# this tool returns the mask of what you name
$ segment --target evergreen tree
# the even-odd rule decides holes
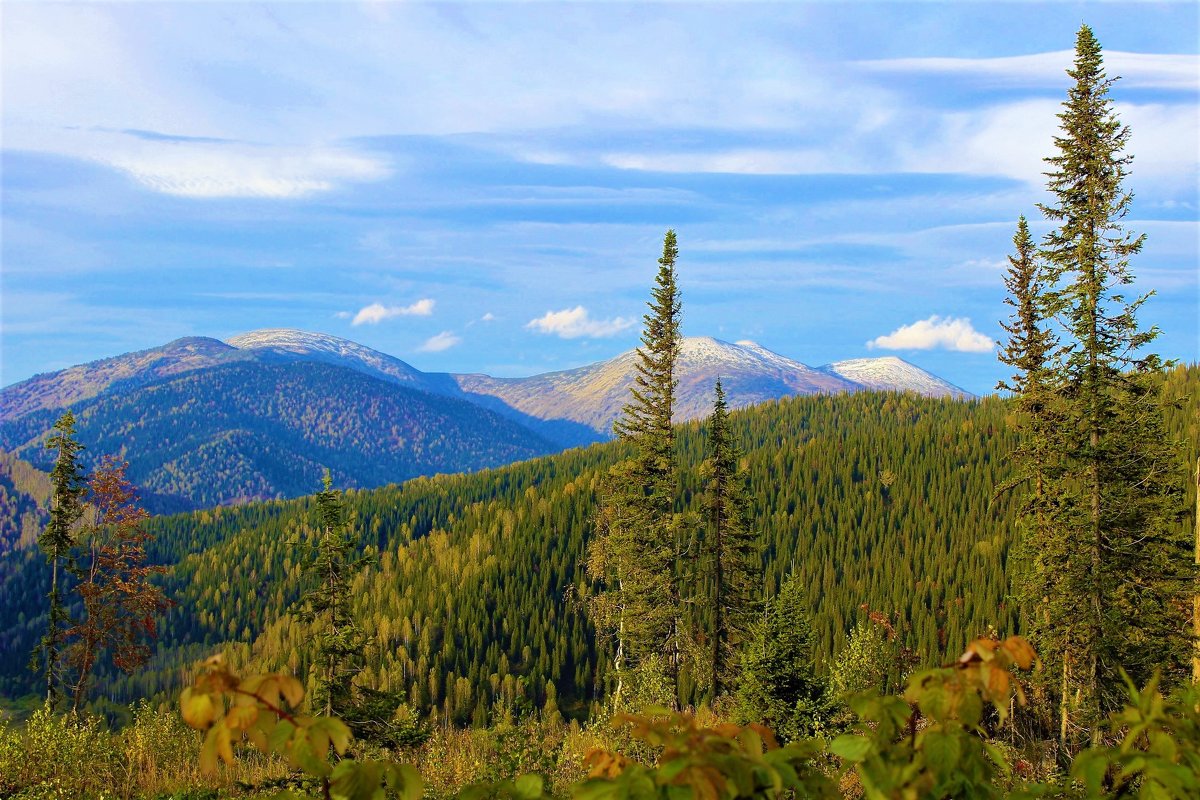
[[[301,619],[319,624],[313,660],[317,667],[314,703],[323,706],[323,714],[354,717],[352,680],[363,662],[367,638],[353,613],[351,584],[355,574],[370,561],[367,557],[357,555],[359,541],[347,525],[341,491],[332,489],[331,473],[326,469],[323,476],[323,489],[316,496],[319,527],[303,561],[302,571],[313,583],[299,600]]]
[[[667,230],[648,312],[644,317],[643,345],[637,349],[636,371],[630,399],[613,429],[619,440],[633,445],[635,456],[611,470],[602,490],[601,509],[597,516],[599,536],[590,551],[590,572],[610,589],[593,602],[599,624],[607,624],[616,636],[617,703],[621,703],[624,671],[639,668],[650,656],[665,654],[668,677],[677,694],[680,657],[681,605],[677,568],[681,549],[674,511],[678,487],[674,433],[672,422],[676,384],[675,369],[681,346],[680,321],[681,312],[675,264],[678,253],[675,231]]]
[[[71,566],[71,552],[75,544],[75,527],[83,513],[83,499],[86,489],[79,455],[84,448],[75,438],[75,419],[71,411],[66,411],[56,422],[46,444],[47,449],[57,450],[55,465],[51,473],[52,494],[49,523],[37,541],[52,566],[47,631],[34,654],[35,662],[39,651],[43,656],[45,667],[46,702],[54,706],[58,689],[57,685],[61,680],[60,661],[64,630],[69,622],[60,584],[60,565],[65,569]]]
[[[762,616],[753,626],[750,641],[742,653],[737,692],[737,715],[743,722],[758,722],[770,728],[785,742],[809,736],[820,729],[828,718],[829,707],[825,685],[816,675],[813,660],[813,634],[805,599],[805,588],[798,575],[792,575],[783,584],[777,597],[767,602]]]
[[[1013,310],[1008,322],[1000,322],[1010,336],[998,359],[1015,370],[1009,382],[1000,381],[996,388],[1012,392],[1015,427],[1022,436],[1010,456],[1015,473],[996,493],[1025,487],[1018,509],[1021,534],[1016,545],[1012,583],[1025,623],[1025,630],[1042,654],[1046,668],[1034,676],[1040,695],[1051,696],[1060,691],[1047,683],[1064,674],[1067,662],[1061,657],[1076,617],[1063,605],[1073,603],[1072,591],[1061,591],[1070,583],[1079,591],[1086,576],[1077,573],[1083,563],[1060,534],[1057,482],[1062,473],[1063,427],[1059,379],[1055,366],[1057,339],[1047,318],[1048,278],[1025,219],[1021,215],[1013,241],[1016,254],[1010,255],[1005,285],[1010,295],[1005,301]],[[1052,702],[1038,703],[1043,712],[1053,708]]]
[[[1058,502],[1055,541],[1045,543],[1062,557],[1048,590],[1050,615],[1062,613],[1072,622],[1056,634],[1063,655],[1060,736],[1068,744],[1078,732],[1093,731],[1101,716],[1119,702],[1121,666],[1141,683],[1155,664],[1166,664],[1170,673],[1178,673],[1188,654],[1182,598],[1190,588],[1192,569],[1175,520],[1179,512],[1179,460],[1164,432],[1159,357],[1145,352],[1159,331],[1140,329],[1135,316],[1146,296],[1128,300],[1120,289],[1133,281],[1128,260],[1142,249],[1144,236],[1125,232],[1122,225],[1133,198],[1123,187],[1131,157],[1123,154],[1130,132],[1117,118],[1108,94],[1113,81],[1104,75],[1101,47],[1086,24],[1078,32],[1074,65],[1068,73],[1074,82],[1063,108],[1048,184],[1054,201],[1039,208],[1056,226],[1045,238],[1042,251],[1054,289],[1046,293],[1046,308],[1062,325],[1067,345],[1056,366],[1064,418],[1060,422],[1063,471],[1053,490]]]
[[[705,501],[707,521],[703,562],[709,590],[710,636],[710,683],[712,698],[718,698],[731,682],[734,657],[745,639],[754,615],[752,606],[756,588],[761,581],[760,555],[754,534],[750,532],[745,473],[739,463],[741,454],[733,442],[728,423],[728,408],[722,386],[719,379],[715,386],[714,408],[708,422],[707,458],[701,468],[701,477],[705,485]]]

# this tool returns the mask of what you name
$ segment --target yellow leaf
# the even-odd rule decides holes
[[[1036,658],[1036,653],[1027,640],[1019,636],[1010,636],[1004,643],[1004,647],[1012,657],[1013,660],[1020,669],[1027,670],[1031,668]]]
[[[216,741],[217,752],[221,759],[228,765],[232,765],[234,760],[230,735],[230,731],[223,722],[215,726],[212,730],[217,732],[217,743]]]
[[[299,705],[303,698],[304,694],[303,686],[299,680],[294,677],[285,675],[280,675],[279,680],[282,692],[290,706],[295,707]]]
[[[215,772],[217,763],[217,756],[218,742],[217,727],[209,728],[200,752],[199,761],[201,772],[205,775],[210,775]]]
[[[184,689],[181,698],[181,714],[185,722],[191,727],[201,730],[209,727],[215,718],[217,713],[216,705],[209,694],[195,691],[190,687]]]
[[[245,705],[235,707],[228,712],[225,718],[225,724],[231,728],[237,730],[245,730],[257,720],[259,713],[258,707],[252,705],[246,706]]]

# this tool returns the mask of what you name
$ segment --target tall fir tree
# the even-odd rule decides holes
[[[1025,630],[1042,654],[1046,668],[1036,674],[1038,692],[1047,700],[1059,691],[1048,682],[1066,673],[1067,661],[1061,657],[1070,638],[1075,616],[1069,613],[1069,606],[1087,578],[1082,561],[1060,534],[1056,484],[1062,473],[1063,421],[1058,373],[1055,368],[1058,341],[1047,315],[1049,280],[1024,216],[1020,216],[1013,240],[1015,254],[1010,255],[1005,284],[1010,296],[1004,301],[1013,309],[1008,321],[1000,324],[1010,336],[998,359],[1015,370],[1010,380],[998,382],[997,388],[1011,393],[1015,424],[1022,436],[1010,457],[1014,464],[1013,477],[998,489],[998,493],[1021,489],[1023,493],[1017,510],[1022,532],[1016,544],[1012,584],[1025,621]],[[1051,702],[1036,704],[1039,709],[1054,708]],[[1048,716],[1042,721],[1046,730],[1052,725]]]
[[[1179,458],[1163,430],[1159,357],[1145,350],[1159,331],[1139,329],[1136,317],[1145,296],[1127,300],[1121,288],[1133,282],[1128,260],[1142,249],[1144,236],[1126,232],[1122,224],[1133,198],[1123,187],[1131,157],[1123,153],[1131,133],[1118,119],[1108,94],[1113,81],[1105,76],[1101,47],[1086,24],[1078,33],[1073,68],[1067,72],[1074,81],[1060,116],[1060,135],[1055,137],[1056,154],[1049,157],[1048,188],[1054,201],[1039,208],[1055,226],[1045,238],[1041,252],[1052,288],[1045,292],[1045,313],[1060,323],[1065,345],[1054,366],[1063,417],[1057,421],[1062,471],[1052,490],[1057,504],[1054,539],[1043,544],[1062,559],[1046,588],[1049,613],[1071,620],[1054,634],[1062,659],[1060,738],[1069,749],[1097,731],[1100,718],[1120,701],[1121,667],[1142,683],[1156,665],[1165,665],[1171,675],[1180,673],[1188,651],[1182,597],[1190,589],[1193,570],[1179,531]]]
[[[701,560],[709,593],[707,610],[711,617],[709,640],[710,691],[714,699],[721,696],[735,680],[736,656],[746,639],[753,620],[756,589],[761,583],[761,556],[754,533],[750,530],[746,475],[740,464],[740,451],[733,443],[728,421],[728,407],[720,379],[716,382],[714,408],[707,425],[707,457],[701,468],[701,478],[705,487],[706,526]]]
[[[51,585],[49,596],[47,631],[34,654],[34,661],[41,654],[45,672],[47,703],[53,706],[56,702],[62,677],[60,664],[64,632],[70,621],[63,600],[61,578],[71,566],[71,557],[75,542],[75,528],[83,514],[86,489],[80,458],[83,447],[75,438],[75,419],[72,412],[67,411],[56,421],[45,448],[57,451],[55,465],[50,475],[52,487],[49,522],[37,541],[51,564]]]
[[[314,542],[307,544],[301,570],[311,583],[298,602],[300,618],[317,626],[312,659],[317,668],[314,703],[322,707],[325,715],[354,715],[352,681],[364,659],[367,638],[353,613],[352,584],[354,576],[371,560],[358,554],[359,541],[347,524],[341,490],[333,490],[330,472],[326,469],[323,476],[323,488],[316,496],[318,524]]]
[[[633,457],[611,469],[603,486],[597,533],[589,558],[591,574],[605,583],[609,590],[595,598],[592,606],[601,624],[606,624],[616,637],[616,703],[621,704],[625,673],[664,656],[667,676],[677,695],[680,660],[681,610],[678,571],[681,536],[673,518],[679,482],[672,422],[676,384],[675,371],[681,344],[681,310],[676,271],[678,251],[675,231],[667,230],[642,335],[630,399],[614,426],[614,434],[635,449]]]

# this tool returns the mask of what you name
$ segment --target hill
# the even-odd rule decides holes
[[[140,487],[148,507],[160,512],[306,494],[318,486],[323,466],[330,468],[339,486],[375,486],[424,474],[467,471],[528,458],[558,449],[553,444],[506,418],[461,399],[435,396],[334,364],[233,359],[117,391],[109,391],[72,404],[86,454],[118,453],[130,461],[129,478]],[[41,442],[60,410],[44,408],[0,424],[0,447],[36,465],[47,467],[49,456]]]
[[[1006,427],[1007,407],[998,397],[960,403],[908,394],[862,392],[848,395],[796,397],[734,413],[730,421],[749,471],[754,527],[763,537],[763,594],[772,594],[790,570],[804,575],[822,665],[838,650],[864,607],[889,615],[903,640],[931,664],[961,650],[971,636],[990,629],[1011,633],[1015,615],[1008,605],[1008,555],[1013,535],[1010,500],[992,493],[1009,475],[1005,457],[1014,442]],[[582,568],[600,475],[625,452],[619,443],[608,443],[468,475],[444,475],[368,491],[350,491],[345,500],[366,547],[378,554],[378,562],[354,582],[356,615],[378,638],[362,680],[375,687],[405,691],[415,706],[469,720],[476,704],[522,696],[538,704],[552,681],[564,710],[581,711],[607,679],[608,643],[597,640],[579,598],[591,588]],[[308,629],[286,611],[299,592],[299,564],[287,542],[310,528],[315,513],[311,497],[203,511],[152,520],[154,560],[171,567],[163,582],[177,604],[164,623],[151,667],[135,678],[108,676],[105,691],[120,701],[178,686],[178,669],[223,648],[239,663],[306,671]],[[16,621],[0,634],[0,694],[22,694],[33,685],[24,657],[44,629],[45,561],[34,549],[0,555],[0,618]],[[1200,367],[1175,368],[1167,377],[1167,396],[1183,401],[1169,415],[1170,431],[1188,444],[1178,478],[1190,485],[1186,508],[1194,508],[1196,490],[1186,478],[1200,448]],[[678,429],[686,495],[680,511],[694,506],[704,434],[697,423]]]

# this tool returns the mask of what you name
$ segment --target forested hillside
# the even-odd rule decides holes
[[[14,548],[22,548],[32,545],[48,519],[49,502],[51,489],[49,476],[11,454],[0,450],[0,555]]]
[[[88,463],[103,454],[118,454],[130,462],[129,476],[142,490],[145,504],[153,511],[172,512],[249,500],[299,496],[310,491],[327,465],[340,486],[373,486],[422,474],[461,471],[506,463],[550,452],[558,448],[519,424],[464,400],[430,395],[347,368],[318,363],[262,363],[234,362],[165,378],[130,390],[81,401],[73,406]],[[45,409],[7,420],[0,427],[0,447],[41,466],[49,457],[41,444],[60,409]]]
[[[925,663],[939,662],[982,631],[1013,632],[1016,614],[1007,602],[1006,564],[1012,535],[1010,500],[992,494],[1010,473],[1004,457],[1013,446],[1006,403],[995,396],[972,402],[927,399],[909,394],[865,394],[796,398],[736,413],[730,419],[735,440],[746,452],[754,526],[765,544],[763,594],[775,593],[781,578],[793,570],[801,575],[814,616],[818,662],[825,666],[865,607],[885,615]],[[582,566],[601,472],[624,455],[615,442],[476,474],[417,479],[402,485],[347,493],[347,506],[378,562],[357,577],[353,593],[358,618],[379,639],[360,680],[374,687],[405,691],[417,708],[440,707],[461,723],[487,712],[495,700],[542,703],[547,681],[555,683],[560,707],[578,712],[601,693],[609,663],[606,642],[597,643],[580,599],[590,591]],[[161,627],[157,655],[147,671],[112,681],[106,694],[119,701],[178,686],[178,668],[225,646],[242,662],[306,673],[307,629],[285,612],[298,593],[299,555],[289,542],[315,525],[312,501],[301,498],[155,519],[155,561],[173,567],[164,580],[168,594],[178,602]],[[40,553],[31,550],[6,555],[0,563],[0,616],[17,621],[0,634],[0,651],[27,654],[45,626],[40,609],[47,576]],[[1173,436],[1186,439],[1194,463],[1200,414],[1200,368],[1172,370],[1165,392],[1186,402],[1168,417]],[[685,478],[684,511],[692,509],[704,434],[697,423],[678,431]],[[21,656],[4,658],[3,693],[19,695],[32,687]]]

